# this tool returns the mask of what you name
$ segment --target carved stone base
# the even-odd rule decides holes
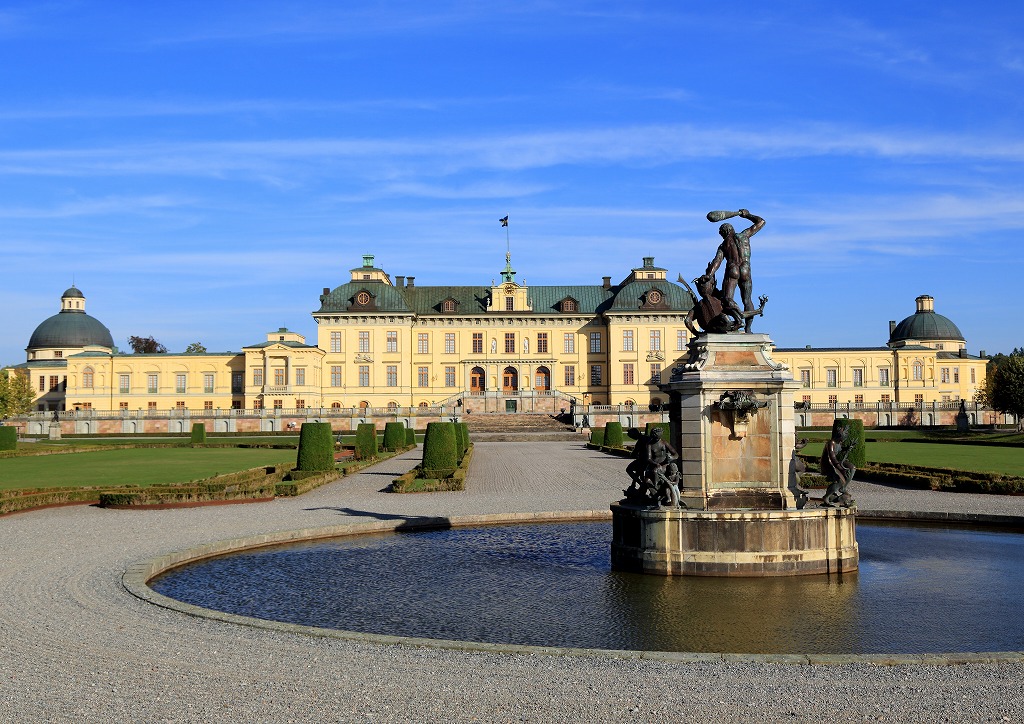
[[[850,509],[692,511],[688,510],[648,508],[620,503],[611,505],[613,518],[612,567],[616,570],[665,575],[728,576],[786,576],[851,572],[858,568],[858,547],[855,537],[855,511]]]

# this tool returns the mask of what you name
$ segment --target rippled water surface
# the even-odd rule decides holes
[[[904,653],[1024,650],[1024,535],[989,531],[859,524],[860,570],[854,575],[748,579],[665,577],[613,572],[609,567],[610,522],[491,527],[346,538],[261,549],[198,562],[167,573],[150,584],[163,595],[212,609],[271,620],[372,633],[519,644],[618,649],[766,653]]]

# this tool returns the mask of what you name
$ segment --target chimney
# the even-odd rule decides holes
[[[325,296],[329,294],[330,292],[330,288],[324,287],[323,290],[323,295]]]
[[[396,275],[395,279],[396,281],[396,286],[401,289],[404,285],[405,281],[405,276],[400,276]]]
[[[608,291],[611,287],[611,276],[602,276],[603,281],[602,288]]]
[[[413,288],[414,286],[414,281],[415,277],[411,276],[408,276],[406,280],[406,287],[409,288]]]
[[[984,359],[985,358],[987,357],[986,352],[985,350],[980,350],[979,353],[979,357]]]
[[[967,356],[967,352],[966,348],[960,348],[959,351],[959,357],[962,358],[966,358]]]

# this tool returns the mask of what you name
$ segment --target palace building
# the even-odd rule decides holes
[[[687,290],[667,279],[667,272],[647,256],[617,283],[605,276],[601,284],[531,286],[517,279],[508,255],[499,280],[480,286],[420,286],[412,276],[391,276],[367,254],[342,285],[324,289],[314,316],[318,338],[310,345],[302,335],[282,327],[238,352],[190,354],[128,354],[116,350],[109,329],[85,312],[85,295],[74,286],[64,292],[59,313],[42,322],[29,340],[26,362],[13,368],[29,375],[37,395],[37,411],[127,411],[135,414],[198,411],[461,407],[468,412],[555,411],[573,404],[657,408],[668,400],[659,384],[686,358],[689,339],[684,320],[693,303]],[[803,387],[796,400],[811,405],[864,405],[969,401],[984,382],[986,359],[966,353],[966,341],[954,323],[934,311],[934,299],[921,295],[916,312],[898,324],[891,322],[888,343],[879,347],[776,349],[773,358],[786,364]]]

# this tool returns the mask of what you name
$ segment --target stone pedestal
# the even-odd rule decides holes
[[[56,422],[51,422],[48,429],[48,440],[60,440],[62,433],[60,423]]]
[[[614,569],[665,575],[740,576],[776,576],[838,573],[857,570],[858,560],[854,510],[829,508],[796,509],[797,489],[793,458],[795,439],[794,392],[799,386],[787,369],[770,358],[771,342],[766,334],[706,334],[691,342],[689,359],[661,389],[669,393],[673,443],[681,458],[680,498],[685,508],[646,507],[625,501],[612,505],[613,525],[612,562]]]

